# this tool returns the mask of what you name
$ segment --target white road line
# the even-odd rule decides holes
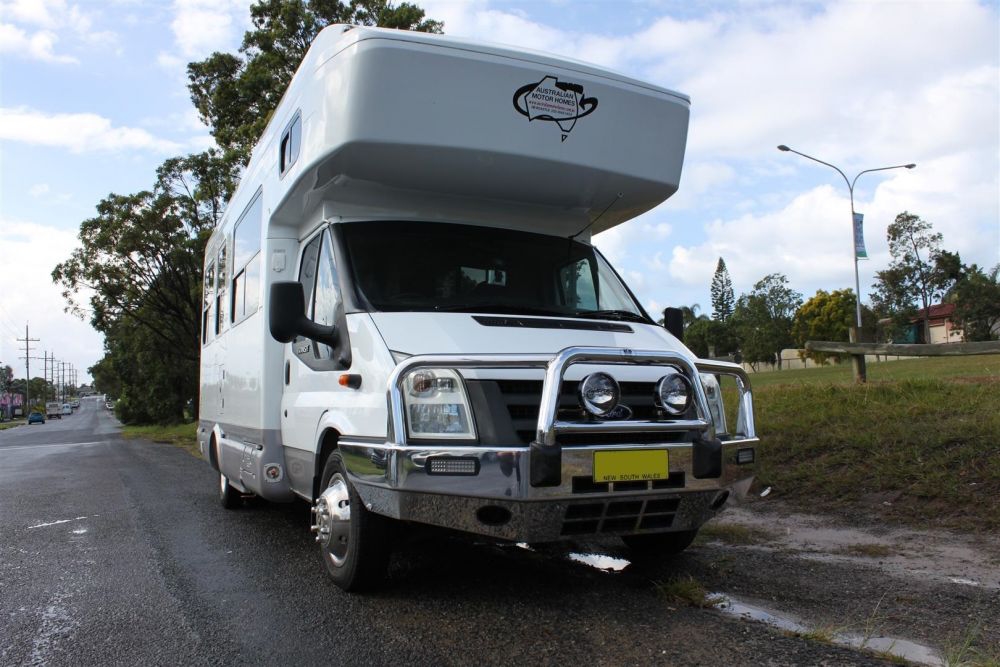
[[[23,449],[34,449],[52,447],[63,447],[96,444],[104,444],[110,442],[107,440],[101,440],[99,441],[71,442],[69,443],[45,444],[41,445],[29,445],[5,447],[0,446],[0,452]]]
[[[30,529],[55,525],[81,520],[88,518],[87,516],[82,516],[71,519],[57,520],[56,521],[38,524],[36,525],[28,526],[28,529]]]

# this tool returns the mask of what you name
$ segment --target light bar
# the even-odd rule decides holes
[[[477,458],[473,457],[458,457],[442,456],[427,459],[425,469],[428,475],[474,476],[478,474],[479,470],[479,462]]]

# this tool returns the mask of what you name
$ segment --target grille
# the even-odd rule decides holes
[[[537,423],[543,385],[542,381],[524,380],[497,380],[496,382],[505,403],[514,430],[522,444],[528,444],[534,439]],[[666,433],[583,433],[557,436],[557,443],[567,446],[629,443],[642,444],[668,443],[687,440],[686,434],[682,432]],[[621,402],[631,408],[634,420],[655,420],[660,416],[654,402],[655,382],[622,382],[620,386],[622,395]],[[558,418],[567,421],[576,421],[584,418],[584,414],[579,405],[577,394],[579,382],[565,381],[561,389]]]
[[[676,498],[645,500],[629,500],[583,503],[572,504],[567,507],[561,534],[567,536],[607,533],[627,533],[645,530],[666,529],[671,527],[681,500]]]

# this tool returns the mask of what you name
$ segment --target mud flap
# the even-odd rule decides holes
[[[559,486],[561,482],[561,447],[557,445],[547,446],[533,441],[530,446],[529,466],[530,470],[530,482],[532,487],[544,487]]]
[[[699,437],[692,443],[693,475],[696,479],[719,478],[722,474],[722,454],[723,448],[721,440],[717,438],[705,439]]]

